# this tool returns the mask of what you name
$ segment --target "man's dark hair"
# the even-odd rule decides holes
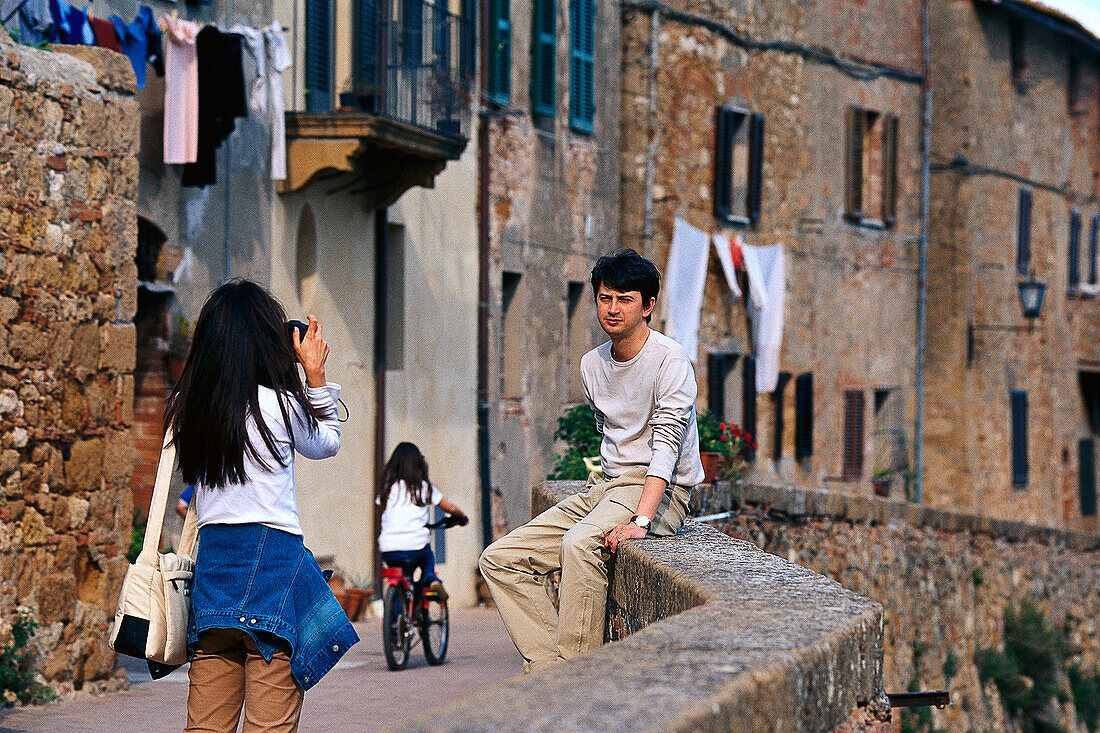
[[[651,300],[657,298],[660,288],[661,275],[654,263],[628,248],[599,258],[592,270],[591,281],[594,298],[601,284],[621,292],[638,290],[641,294],[643,306],[648,306]],[[650,316],[646,316],[646,321],[650,322]]]

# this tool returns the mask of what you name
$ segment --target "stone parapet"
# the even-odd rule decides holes
[[[559,667],[520,678],[435,713],[405,731],[591,731],[634,729],[669,731],[830,731],[852,725],[853,713],[868,706],[884,718],[886,709],[881,684],[883,659],[881,606],[822,576],[691,520],[675,537],[625,542],[612,565],[608,616],[610,636],[618,640]],[[532,506],[535,513],[583,487],[580,482],[547,482],[533,489]]]

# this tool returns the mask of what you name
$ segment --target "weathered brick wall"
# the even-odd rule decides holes
[[[10,618],[17,605],[31,608],[40,626],[36,639],[39,665],[50,685],[61,692],[112,685],[116,658],[105,641],[127,560],[132,503],[128,486],[132,463],[131,426],[133,398],[136,217],[138,115],[132,71],[125,57],[99,49],[73,49],[80,58],[11,44],[6,35],[0,35],[0,296],[0,610],[0,645],[10,641]]]
[[[1000,646],[1004,611],[1027,595],[1035,599],[1054,625],[1066,628],[1070,661],[1094,669],[1100,665],[1100,538],[937,510],[876,498],[857,498],[793,488],[749,486],[742,493],[748,504],[718,528],[729,534],[829,577],[848,589],[884,604],[884,684],[887,692],[904,692],[915,678],[920,690],[950,689],[953,705],[932,713],[936,728],[952,731],[1010,731],[995,686],[981,684],[974,659],[977,648]],[[720,495],[729,496],[728,484],[697,490],[693,500],[702,506]],[[1074,714],[1067,704],[1054,712],[1068,730]],[[949,653],[955,658],[957,674],[945,676],[945,664]],[[924,650],[914,667],[914,646]],[[706,509],[719,509],[720,502],[710,502]]]

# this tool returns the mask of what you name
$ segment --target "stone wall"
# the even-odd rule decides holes
[[[615,730],[752,732],[885,730],[890,716],[882,701],[881,606],[797,565],[761,551],[748,542],[732,540],[709,527],[690,521],[676,537],[623,543],[612,569],[609,616],[619,640],[562,665],[515,680],[437,712],[404,729],[410,731],[610,731]],[[532,491],[533,513],[582,488],[583,482],[545,482]]]
[[[1100,536],[1070,533],[1022,523],[942,511],[901,502],[785,487],[747,486],[740,494],[747,505],[718,526],[722,531],[831,578],[848,589],[884,604],[884,685],[887,692],[904,692],[914,680],[919,690],[950,689],[953,705],[932,712],[935,728],[952,731],[1010,731],[995,687],[981,684],[974,660],[978,647],[998,647],[1002,642],[1004,610],[1027,596],[1034,598],[1053,624],[1066,629],[1071,662],[1094,669],[1100,665]],[[693,511],[722,511],[733,496],[727,483],[695,490]],[[1074,731],[1074,712],[1068,705],[1055,712],[1067,730]],[[914,650],[921,652],[914,666]]]
[[[55,53],[16,45],[3,33],[0,43],[0,263],[4,280],[0,298],[0,545],[0,647],[10,641],[10,619],[17,606],[29,607],[40,625],[36,640],[39,665],[50,685],[62,692],[113,686],[116,655],[107,647],[107,631],[127,564],[132,505],[128,484],[133,461],[131,436],[134,354],[135,265],[138,116],[132,69],[124,56],[100,49],[55,47]]]

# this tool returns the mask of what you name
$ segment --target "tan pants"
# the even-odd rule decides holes
[[[638,468],[610,481],[592,474],[584,492],[570,496],[486,548],[480,559],[480,568],[512,640],[527,663],[527,671],[586,653],[604,642],[609,552],[603,545],[604,536],[614,527],[628,522],[638,507],[646,472]],[[680,528],[686,515],[690,488],[669,484],[651,525],[650,536],[670,536]],[[542,576],[560,568],[562,572],[559,593],[559,613],[543,588]]]
[[[291,674],[289,654],[281,649],[274,654],[270,663],[266,662],[247,633],[238,630],[219,629],[206,632],[200,637],[189,670],[190,685],[187,706],[187,732],[204,733],[235,733],[243,705],[244,711],[243,733],[259,731],[276,731],[290,733],[297,730],[304,693]]]

